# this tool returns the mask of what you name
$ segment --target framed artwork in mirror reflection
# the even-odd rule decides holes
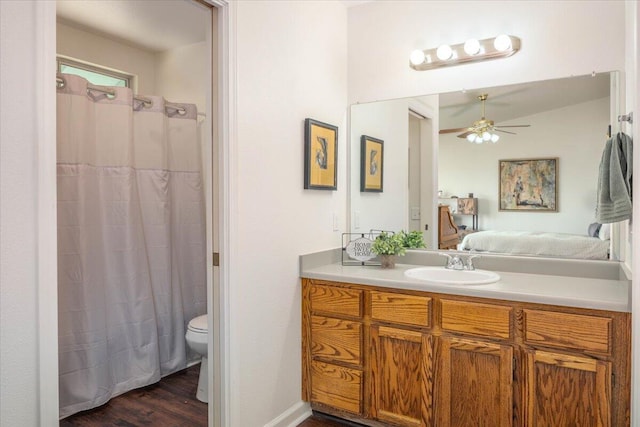
[[[384,142],[379,139],[365,135],[361,135],[361,166],[360,174],[361,180],[360,192],[383,192],[383,177],[384,163],[383,148]]]
[[[304,189],[337,190],[337,151],[338,129],[336,126],[321,122],[313,119],[305,118],[304,175]]]
[[[535,159],[519,159],[499,160],[499,211],[518,211],[557,212],[558,182],[558,158],[539,158]]]

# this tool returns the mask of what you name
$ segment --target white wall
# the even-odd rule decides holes
[[[420,194],[421,189],[420,170],[421,148],[421,135],[422,119],[409,114],[409,127],[408,131],[409,145],[409,156],[408,160],[409,180],[409,198],[408,231],[422,231],[421,220],[414,217],[412,213],[416,211],[420,211]]]
[[[353,232],[367,232],[372,229],[393,231],[406,230],[408,213],[408,143],[409,139],[408,120],[408,100],[397,100],[385,102],[355,105],[351,107],[350,132],[351,203],[352,227]],[[383,192],[360,192],[360,148],[362,134],[383,140]]]
[[[34,397],[38,395],[38,370],[33,368],[37,366],[37,273],[31,261],[37,257],[37,214],[36,209],[37,173],[34,162],[37,151],[37,132],[35,127],[25,126],[22,118],[31,116],[36,102],[35,85],[36,77],[33,69],[21,69],[20,64],[28,58],[35,45],[34,34],[35,18],[29,15],[29,6],[21,6],[15,2],[0,2],[0,50],[2,57],[0,72],[1,77],[0,156],[0,237],[1,241],[0,264],[0,323],[3,327],[0,333],[0,400],[1,404],[0,425],[36,425],[38,418],[38,404]],[[9,329],[3,325],[15,325]],[[31,27],[22,29],[25,24]]]
[[[346,10],[341,2],[311,1],[244,1],[231,3],[236,10],[237,92],[237,138],[231,142],[231,203],[230,234],[232,250],[230,264],[230,293],[231,426],[263,426],[289,410],[301,407],[301,359],[300,341],[301,325],[300,307],[301,299],[298,260],[300,254],[339,247],[346,218],[346,111],[347,69]],[[338,157],[338,191],[303,190],[304,118],[312,118],[339,126]],[[332,213],[337,213],[340,231],[333,231]]]
[[[46,415],[57,414],[57,320],[55,280],[47,280],[56,276],[55,259],[43,256],[55,251],[55,168],[48,159],[55,158],[55,122],[47,120],[47,111],[55,111],[55,59],[53,55],[55,6],[52,2],[0,1],[0,278],[0,425],[29,427],[53,425]],[[53,333],[41,336],[42,325],[49,325],[48,331]],[[55,354],[47,353],[51,348]]]
[[[152,95],[156,87],[155,60],[155,53],[117,41],[58,22],[57,27],[57,53],[79,59],[83,61],[104,66],[137,76],[137,86],[133,86],[136,93]]]
[[[375,1],[349,9],[349,104],[361,102],[454,91],[464,88],[477,88],[588,74],[592,72],[623,70],[625,66],[625,2],[619,1],[559,1],[405,1],[400,3],[391,1]],[[509,58],[419,72],[409,68],[409,54],[416,49],[428,49],[444,43],[457,44],[473,37],[480,39],[496,36],[503,33],[518,36],[522,41],[521,51]]]
[[[440,135],[438,187],[448,196],[454,195],[464,197],[471,192],[479,199],[479,228],[483,230],[509,230],[562,232],[586,235],[588,225],[595,221],[596,192],[600,159],[607,138],[606,133],[609,122],[609,97],[515,119],[501,124],[531,124],[530,128],[517,128],[517,135],[502,134],[497,144],[473,144],[464,139],[457,138],[455,134]],[[558,212],[499,212],[498,184],[498,161],[507,159],[558,157]],[[471,226],[471,216],[456,216],[456,222]]]
[[[154,94],[159,94],[172,102],[195,103],[198,107],[198,111],[207,112],[206,102],[209,85],[209,75],[210,55],[207,51],[207,42],[202,42],[180,47],[155,54],[155,82]]]

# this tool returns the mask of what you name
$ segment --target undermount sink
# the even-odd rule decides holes
[[[500,276],[494,272],[483,270],[459,270],[447,269],[443,267],[419,267],[407,270],[403,273],[409,278],[427,281],[436,283],[462,285],[479,285],[495,283],[500,280]]]

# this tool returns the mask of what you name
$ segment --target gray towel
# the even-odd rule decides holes
[[[621,132],[608,140],[604,149],[599,169],[597,196],[596,219],[599,223],[610,223],[622,221],[631,218],[632,208],[632,166],[633,158],[631,137]]]

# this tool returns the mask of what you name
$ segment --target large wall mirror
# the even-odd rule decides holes
[[[617,124],[619,75],[613,72],[514,85],[476,89],[353,105],[350,112],[350,231],[366,233],[371,230],[419,230],[423,232],[428,249],[438,249],[438,205],[447,205],[458,230],[461,243],[465,235],[483,231],[524,236],[528,233],[554,233],[563,237],[592,235],[606,247],[604,258],[601,249],[549,254],[535,247],[523,254],[592,259],[617,259],[616,232],[608,232],[606,227],[594,232],[595,212],[599,165],[609,132],[618,132]],[[383,192],[362,192],[360,184],[363,164],[360,153],[362,135],[383,140]],[[498,141],[470,142],[467,129],[482,118],[495,122]],[[469,214],[474,208],[460,209],[461,199],[475,199],[478,215]],[[489,251],[510,254],[508,243],[506,249]],[[551,190],[554,194],[553,207],[547,196]],[[507,179],[507,168],[513,179]],[[551,177],[549,168],[556,168]],[[555,245],[550,239],[546,244]]]

